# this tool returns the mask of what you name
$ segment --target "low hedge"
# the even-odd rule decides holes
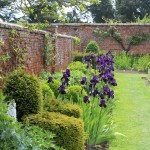
[[[75,104],[65,103],[59,100],[55,99],[49,99],[51,100],[44,101],[44,110],[51,112],[60,112],[60,113],[71,117],[72,116],[76,118],[80,118],[82,113],[80,108],[79,106]]]
[[[26,121],[30,124],[35,125],[37,125],[42,128],[46,130],[48,130],[56,134],[56,137],[54,138],[56,142],[56,144],[66,149],[67,150],[84,150],[84,125],[82,120],[73,117],[69,117],[65,115],[59,113],[51,112],[46,112],[46,111],[41,114],[32,115],[28,116],[25,120]]]

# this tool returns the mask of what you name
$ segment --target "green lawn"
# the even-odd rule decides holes
[[[145,80],[141,78],[148,76],[144,74],[134,74],[118,73],[117,72],[116,77],[118,84],[118,86],[116,92],[120,100],[116,102],[116,107],[114,111],[114,119],[116,126],[115,131],[123,134],[127,137],[120,136],[116,136],[118,137],[110,143],[110,147],[109,150],[150,150],[150,86],[147,86]]]

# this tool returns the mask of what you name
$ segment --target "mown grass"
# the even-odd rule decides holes
[[[123,134],[126,136],[120,136],[118,135],[115,140],[113,140],[111,144],[110,142],[110,146],[109,150],[150,150],[150,86],[146,85],[146,81],[141,77],[145,77],[148,75],[142,74],[134,74],[120,73],[116,73],[116,78],[118,82],[118,87],[116,91],[119,95],[119,99],[116,103],[116,108],[114,111],[114,119],[116,126],[115,131]]]

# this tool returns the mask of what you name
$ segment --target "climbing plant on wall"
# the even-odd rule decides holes
[[[123,51],[124,50],[127,54],[130,50],[132,45],[140,45],[141,43],[141,42],[150,40],[150,32],[148,33],[142,33],[144,32],[139,29],[136,33],[136,35],[130,36],[128,38],[128,43],[129,43],[127,47],[127,49],[125,46],[123,42],[123,38],[116,27],[112,26],[111,26],[105,31],[100,31],[99,28],[96,28],[93,32],[93,33],[95,36],[99,36],[100,38],[104,39],[108,37],[111,37],[121,45]]]
[[[55,60],[56,56],[55,54],[54,43],[55,37],[53,36],[48,32],[46,33],[45,34],[45,43],[44,54],[44,58],[45,70],[47,71],[48,70],[48,66],[51,65],[53,68],[55,64]]]
[[[11,56],[11,60],[16,70],[19,67],[24,67],[25,63],[25,59],[27,54],[27,42],[23,40],[23,38],[21,36],[21,32],[14,30],[9,30],[9,47],[8,47],[9,49],[8,50]]]

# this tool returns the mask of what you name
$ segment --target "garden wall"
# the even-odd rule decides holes
[[[93,31],[97,28],[101,31],[105,31],[110,28],[110,26],[116,27],[118,31],[123,39],[123,43],[125,46],[127,48],[129,44],[128,38],[133,35],[136,36],[140,34],[145,34],[149,33],[150,35],[150,24],[86,24],[81,23],[77,24],[73,23],[67,24],[62,24],[58,23],[56,24],[51,24],[49,28],[47,30],[54,32],[59,32],[57,33],[63,34],[80,37],[79,38],[81,39],[81,43],[79,46],[78,51],[83,51],[90,40],[95,40],[99,43],[100,49],[109,51],[108,50],[120,52],[122,49],[121,45],[111,37],[108,37],[104,39],[94,36]],[[133,52],[135,54],[150,54],[150,38],[148,41],[144,41],[138,45],[132,45],[131,48],[131,52]]]
[[[24,27],[12,24],[4,23],[5,22],[0,22],[0,77],[11,71],[15,68],[16,68],[16,60],[24,62],[20,59],[25,59],[24,64],[26,71],[33,73],[38,75],[45,67],[44,59],[45,41],[45,34],[48,32],[37,30],[31,31]],[[55,64],[50,64],[48,67],[48,71],[52,71],[50,70],[52,69],[56,71],[59,71],[66,68],[66,66],[70,63],[71,59],[71,53],[74,49],[74,37],[59,34],[55,34],[53,39],[54,39],[53,43],[54,47],[55,57]],[[0,79],[0,85],[2,85],[2,79]],[[14,34],[14,32],[17,32],[17,35]],[[22,54],[20,53],[24,53],[24,57]],[[14,49],[15,46],[15,51]]]

